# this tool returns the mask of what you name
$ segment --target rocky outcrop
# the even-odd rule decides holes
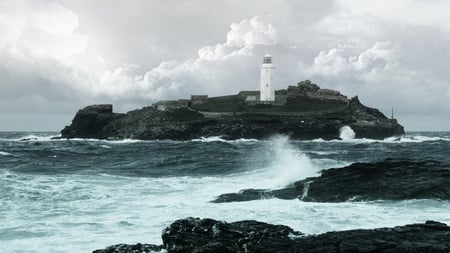
[[[168,253],[215,253],[219,252],[226,253],[271,253],[300,252],[304,253],[335,252],[385,252],[389,253],[418,252],[450,252],[450,227],[442,223],[431,221],[421,224],[417,224],[387,228],[330,232],[318,235],[311,235],[307,236],[286,226],[269,224],[256,221],[243,221],[228,223],[211,219],[188,218],[186,219],[178,220],[162,231],[163,247]],[[135,252],[136,246],[117,245],[93,252],[98,253],[104,253],[108,252],[127,253]]]
[[[83,109],[78,111],[73,120],[71,126],[65,127],[61,132],[62,136],[66,136],[68,138],[96,138],[100,139],[107,138],[109,134],[104,131],[105,127],[114,120],[119,118],[123,115],[119,114],[113,113],[113,106],[110,104],[101,104],[99,105],[94,105],[88,106]]]
[[[299,199],[304,201],[325,202],[331,202],[385,200],[428,199],[437,199],[450,200],[450,166],[433,161],[405,161],[399,160],[387,159],[383,161],[371,163],[356,163],[346,167],[323,170],[321,176],[308,178],[296,182],[292,185],[282,189],[273,190],[261,189],[251,189],[243,190],[238,193],[231,193],[218,196],[213,202],[217,203],[239,201],[245,201],[269,198],[292,199]]]
[[[295,244],[292,252],[316,253],[323,252],[380,252],[389,253],[424,252],[450,252],[450,227],[442,223],[432,221],[428,221],[423,224],[417,224],[402,226],[391,228],[381,228],[370,230],[354,230],[335,232],[330,232],[323,234],[295,239]]]
[[[252,220],[229,223],[209,219],[187,218],[188,219],[177,220],[162,232],[162,237],[164,248],[171,252],[245,252],[288,252],[293,245],[292,237],[299,236],[302,234],[286,226],[269,224]]]
[[[294,139],[304,140],[320,138],[325,139],[338,139],[340,128],[344,126],[350,126],[354,131],[357,138],[364,138],[381,139],[392,136],[405,134],[403,128],[396,120],[387,118],[378,110],[364,106],[356,97],[349,100],[336,91],[320,90],[316,84],[306,83],[294,88],[289,96],[289,91],[277,93],[283,102],[271,104],[247,103],[245,92],[238,95],[209,98],[202,98],[202,103],[190,103],[186,100],[168,101],[123,114],[112,113],[112,105],[97,105],[89,106],[79,111],[75,116],[70,126],[66,126],[61,132],[62,138],[75,138],[122,139],[126,138],[152,140],[159,139],[185,140],[196,138],[214,136],[221,136],[226,139],[252,138],[263,139],[275,134],[285,134]]]

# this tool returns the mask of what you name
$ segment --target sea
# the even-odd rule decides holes
[[[342,139],[329,141],[319,139],[308,141],[291,140],[288,136],[278,135],[263,140],[243,139],[228,141],[219,136],[182,141],[160,140],[151,141],[129,140],[111,141],[91,139],[52,139],[60,134],[54,132],[0,132],[0,252],[88,252],[119,243],[144,243],[161,244],[161,231],[177,219],[189,217],[211,218],[230,222],[249,219],[271,223],[287,225],[306,234],[312,234],[361,228],[366,229],[409,224],[433,220],[450,224],[450,201],[432,199],[422,200],[322,203],[304,202],[297,200],[268,199],[245,202],[223,203],[210,203],[216,196],[249,188],[277,189],[307,177],[320,175],[321,170],[349,165],[356,162],[371,162],[391,158],[438,161],[450,164],[450,132],[409,132],[399,138],[388,138],[384,140],[354,139],[351,133],[341,135]]]

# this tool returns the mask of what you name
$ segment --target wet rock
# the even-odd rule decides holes
[[[324,202],[362,201],[379,200],[433,199],[450,200],[450,166],[433,161],[408,161],[389,159],[383,161],[371,163],[356,163],[346,167],[323,170],[320,177],[313,177],[298,181],[292,185],[282,189],[273,190],[255,189],[251,189],[243,190],[238,193],[231,193],[218,196],[213,202],[217,203],[226,202],[255,200],[267,198],[298,199],[305,201]]]
[[[163,248],[160,244],[159,246],[151,244],[142,244],[138,243],[138,244],[131,245],[125,244],[119,244],[111,246],[108,247],[104,249],[94,250],[93,253],[141,253],[160,252]]]
[[[178,220],[173,223],[163,231],[162,236],[164,248],[169,252],[200,252],[204,253],[211,252],[287,252],[292,248],[294,242],[290,237],[302,235],[287,226],[279,225],[273,225],[261,222],[251,220],[228,223],[211,219],[188,218],[186,219]]]
[[[254,221],[246,221],[227,223],[209,219],[188,218],[175,222],[162,232],[164,246],[168,252],[200,252],[204,253],[221,252],[244,252],[248,253],[259,252],[303,252],[308,253],[331,252],[390,252],[394,253],[409,252],[450,252],[450,227],[443,223],[428,221],[424,224],[417,224],[388,228],[383,228],[363,230],[362,229],[336,232],[330,232],[318,235],[305,236],[285,226],[277,226]]]
[[[336,232],[332,232],[295,239],[294,252],[318,253],[319,252],[381,252],[390,253],[423,252],[450,252],[450,228],[445,224],[433,221],[428,221],[424,224],[415,224],[402,226],[391,228],[383,228],[363,230],[362,229]]]

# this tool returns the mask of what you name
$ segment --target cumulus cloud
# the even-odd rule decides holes
[[[339,45],[339,48],[332,48],[326,52],[322,51],[314,59],[313,65],[309,67],[306,71],[309,75],[314,76],[315,75],[334,79],[335,78],[351,77],[363,81],[370,81],[376,79],[377,75],[389,70],[397,65],[394,48],[393,50],[389,42],[376,42],[372,47],[365,50],[357,55],[348,55],[353,46],[345,46]]]
[[[3,91],[0,96],[6,98],[12,96],[18,97],[33,96],[39,96],[54,100],[58,99],[56,95],[62,95],[68,90],[73,90],[82,76],[76,73],[76,69],[69,63],[71,58],[83,52],[88,40],[88,36],[76,33],[75,30],[78,24],[77,16],[72,12],[56,2],[47,2],[41,6],[25,1],[19,1],[11,3],[3,3],[4,11],[0,13],[0,25],[7,28],[0,40],[0,54],[2,58],[0,65],[0,87]],[[67,86],[64,84],[74,84]],[[63,95],[62,99],[67,98]],[[1,108],[10,108],[4,106]]]
[[[93,86],[94,94],[105,95],[112,97],[133,100],[151,101],[168,98],[186,97],[193,93],[202,93],[219,94],[229,92],[237,92],[241,87],[257,88],[258,67],[259,61],[261,54],[253,55],[258,50],[254,47],[277,45],[276,29],[270,22],[272,18],[268,16],[256,16],[250,19],[245,19],[238,23],[232,23],[226,37],[226,41],[212,46],[205,46],[199,49],[197,57],[180,61],[166,61],[142,75],[132,76],[130,69],[140,66],[127,65],[119,67],[112,71],[107,71],[101,76],[98,85]],[[247,77],[249,71],[255,76]]]

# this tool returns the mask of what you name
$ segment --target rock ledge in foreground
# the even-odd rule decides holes
[[[255,221],[243,221],[228,223],[211,219],[187,218],[176,221],[162,232],[163,248],[169,253],[218,253],[273,253],[300,252],[304,253],[335,252],[378,252],[395,253],[418,252],[429,252],[446,253],[450,252],[450,228],[445,224],[433,221],[427,221],[426,223],[401,226],[391,228],[361,229],[336,232],[328,232],[323,234],[306,236],[286,226],[269,224]],[[115,245],[102,250],[97,250],[93,253],[135,253],[135,245]],[[153,245],[155,252],[160,249]]]

